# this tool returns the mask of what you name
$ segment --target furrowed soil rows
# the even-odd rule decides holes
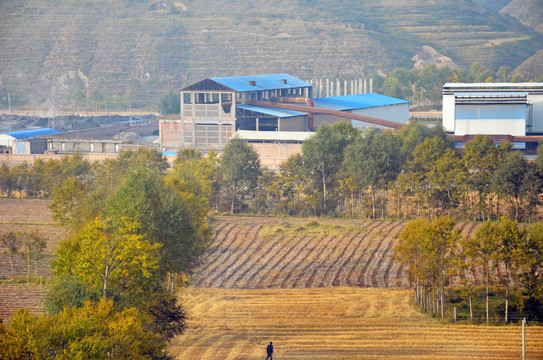
[[[238,359],[251,360],[264,359],[266,346],[272,340],[274,345],[274,359],[313,359],[317,360],[378,359],[428,360],[432,359],[490,359],[501,360],[521,358],[521,330],[519,325],[497,326],[447,325],[420,314],[410,304],[413,291],[406,289],[347,288],[343,287],[312,289],[226,289],[189,287],[185,290],[181,299],[187,314],[187,331],[171,343],[169,351],[178,359]],[[543,326],[527,326],[526,331],[527,359],[543,359]]]
[[[226,284],[228,287],[228,281],[232,276],[234,272],[243,262],[243,258],[249,251],[259,230],[262,228],[262,225],[257,226],[255,225],[248,226],[245,234],[241,235],[243,241],[244,240],[249,241],[249,245],[247,246],[238,245],[235,251],[230,256],[227,262],[222,265],[223,270],[215,276],[217,280],[221,284]],[[209,280],[212,288],[215,285],[212,280]]]
[[[194,286],[221,288],[298,288],[344,286],[408,286],[407,272],[401,272],[401,267],[394,259],[394,246],[397,242],[399,232],[404,227],[404,222],[388,221],[362,221],[328,220],[309,222],[303,219],[289,219],[289,223],[281,219],[259,218],[219,218],[214,219],[215,229],[215,236],[207,253],[203,258],[201,267],[194,273],[193,280]],[[267,226],[280,226],[286,223],[286,229],[295,229],[290,232],[278,231],[270,234],[268,230],[263,233]]]
[[[45,307],[43,303],[44,297],[45,299],[46,290],[44,286],[31,284],[0,284],[0,318],[7,320],[11,318],[17,309],[22,308],[28,308],[31,313],[36,314],[40,314],[45,311]]]

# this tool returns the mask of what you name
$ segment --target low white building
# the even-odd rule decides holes
[[[543,134],[543,83],[446,83],[443,87],[443,126],[446,131],[458,137],[466,136],[485,135],[493,137],[507,137],[513,141],[523,141],[530,140],[522,137],[533,137],[533,141]]]

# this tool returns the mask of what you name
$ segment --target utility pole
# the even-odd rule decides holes
[[[8,131],[11,132],[11,112],[10,99],[10,95],[8,91]]]

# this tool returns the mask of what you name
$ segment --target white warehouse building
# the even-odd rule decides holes
[[[446,83],[443,87],[443,124],[445,131],[454,135],[456,140],[460,142],[466,142],[476,135],[487,135],[498,141],[508,141],[516,143],[523,147],[525,143],[538,142],[543,134],[543,83]]]
[[[524,148],[527,143],[537,143],[543,136],[543,83],[448,83],[443,86],[443,128],[449,133],[454,135],[456,140],[461,143],[466,143],[476,135],[488,135],[496,141],[507,141],[515,143],[517,147]]]

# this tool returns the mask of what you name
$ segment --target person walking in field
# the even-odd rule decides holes
[[[271,341],[267,347],[267,356],[266,360],[273,360],[273,346]]]

